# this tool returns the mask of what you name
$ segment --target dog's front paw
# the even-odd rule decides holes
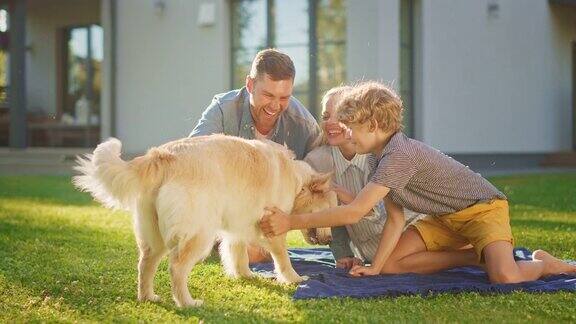
[[[228,276],[233,279],[240,279],[245,278],[247,279],[256,277],[256,274],[251,271],[247,272],[239,273],[234,272],[232,273],[227,273]]]
[[[192,299],[190,300],[185,302],[179,303],[177,303],[177,306],[181,308],[193,308],[202,306],[204,302],[202,301],[204,300]]]
[[[258,276],[253,272],[251,271],[247,271],[249,272],[242,273],[238,276],[241,278],[245,278],[249,279],[250,278],[254,278]]]
[[[152,295],[140,296],[139,295],[138,300],[141,302],[160,302],[161,300],[160,296],[159,296],[155,294],[150,294]]]
[[[231,270],[225,269],[225,274],[230,278],[234,279],[247,278],[251,278],[256,277],[256,274],[249,269],[241,270]]]
[[[304,281],[309,279],[308,277],[299,275],[294,272],[294,274],[283,275],[281,274],[277,276],[277,281],[282,284],[296,284]]]

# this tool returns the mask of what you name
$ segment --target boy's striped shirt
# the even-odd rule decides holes
[[[397,132],[390,138],[389,142],[384,148],[380,159],[369,159],[373,172],[370,181],[391,189],[389,195],[393,201],[402,206],[414,211],[430,215],[442,215],[457,212],[477,203],[497,199],[507,199],[507,197],[479,174],[474,172],[454,159],[423,143],[407,137],[401,132]]]

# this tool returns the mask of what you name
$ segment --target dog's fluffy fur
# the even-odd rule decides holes
[[[213,135],[174,141],[150,150],[144,155],[127,162],[121,159],[121,142],[113,138],[99,145],[92,154],[78,160],[77,170],[82,174],[72,179],[77,188],[91,193],[94,198],[108,207],[128,210],[133,213],[135,234],[140,253],[138,268],[138,300],[159,300],[153,289],[153,278],[162,257],[169,254],[173,298],[179,307],[199,306],[203,301],[192,299],[187,286],[187,280],[192,267],[209,254],[217,237],[222,240],[220,247],[221,257],[226,273],[233,277],[249,277],[253,275],[248,266],[247,244],[256,243],[271,252],[278,280],[284,283],[301,282],[302,278],[293,270],[287,253],[284,234],[267,240],[257,226],[265,207],[275,206],[287,212],[310,212],[336,206],[336,195],[329,190],[329,175],[320,175],[304,162],[294,160],[292,153],[281,145],[273,143],[221,135]]]

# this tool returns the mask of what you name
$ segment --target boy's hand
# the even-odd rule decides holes
[[[380,274],[380,271],[375,269],[371,266],[365,267],[367,266],[354,266],[349,272],[349,274],[356,277],[365,276],[372,276]]]
[[[259,222],[260,229],[262,230],[266,237],[270,238],[274,236],[280,235],[285,233],[291,229],[291,224],[289,216],[285,213],[279,209],[275,207],[270,208],[266,206],[265,210],[265,214]]]
[[[360,266],[364,264],[362,260],[358,258],[354,257],[345,257],[338,259],[336,262],[336,268],[340,268],[348,270],[355,266]]]

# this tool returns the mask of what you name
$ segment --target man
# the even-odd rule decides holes
[[[259,52],[253,61],[250,73],[246,78],[245,87],[215,96],[212,102],[204,112],[197,125],[191,133],[189,137],[220,133],[237,136],[248,139],[268,139],[286,146],[293,151],[298,159],[303,159],[307,153],[311,150],[321,134],[318,124],[310,113],[297,99],[292,96],[295,74],[294,64],[289,56],[274,49],[267,49]]]
[[[295,75],[294,65],[289,56],[274,49],[267,49],[259,52],[253,60],[250,72],[246,79],[245,87],[225,93],[216,95],[191,133],[190,137],[221,133],[249,139],[268,139],[286,146],[295,153],[297,159],[303,159],[314,147],[319,141],[321,134],[318,124],[310,113],[292,94]],[[250,263],[266,261],[270,259],[269,254],[260,248],[252,245],[248,250]]]

